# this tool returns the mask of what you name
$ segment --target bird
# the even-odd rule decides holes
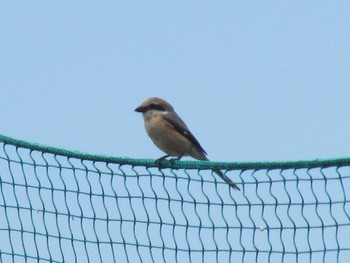
[[[198,160],[209,161],[206,152],[184,122],[175,111],[173,107],[166,100],[156,97],[151,97],[142,102],[142,104],[135,109],[135,112],[142,113],[145,128],[147,133],[157,147],[167,154],[155,161],[158,163],[171,156],[176,158],[169,159],[170,161],[179,160],[184,156],[189,156]],[[214,172],[230,186],[236,190],[240,190],[240,188],[228,177],[219,169],[215,169]]]

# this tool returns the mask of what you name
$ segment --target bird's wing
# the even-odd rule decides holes
[[[195,137],[194,136],[189,130],[188,128],[181,118],[174,112],[166,112],[168,113],[162,115],[162,117],[166,122],[168,124],[178,132],[184,136],[185,137],[202,152],[205,154],[207,154],[206,152]]]

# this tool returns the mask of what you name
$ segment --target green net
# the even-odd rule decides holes
[[[276,163],[226,163],[189,161],[163,162],[161,169],[151,160],[143,160],[92,155],[58,149],[21,141],[0,135],[0,262],[250,262],[350,262],[350,159]],[[234,191],[211,171],[218,167],[240,187],[243,191]]]

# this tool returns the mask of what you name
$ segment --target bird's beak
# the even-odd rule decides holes
[[[143,112],[144,111],[144,107],[140,106],[136,108],[135,111],[136,112]]]

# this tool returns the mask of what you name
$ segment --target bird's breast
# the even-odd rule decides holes
[[[187,155],[191,152],[192,146],[189,140],[178,132],[171,126],[167,122],[163,120],[162,116],[155,116],[155,117],[148,119],[148,121],[145,120],[145,128],[149,136],[152,140],[156,146],[166,153],[173,156],[177,156],[181,154]]]

